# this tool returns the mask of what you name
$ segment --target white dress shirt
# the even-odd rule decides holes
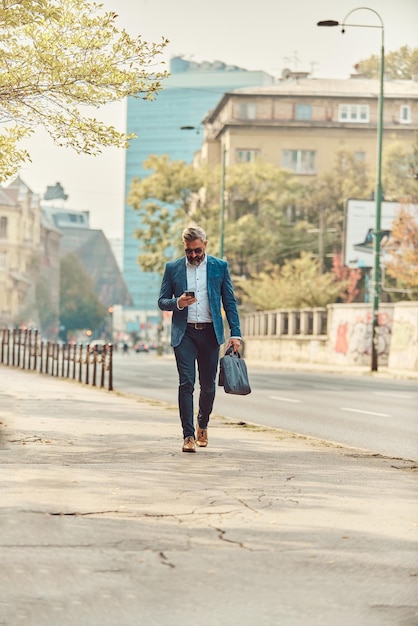
[[[197,267],[191,264],[186,260],[187,286],[187,290],[194,291],[197,301],[188,307],[188,323],[203,323],[212,322],[208,297],[207,284],[207,259],[206,254],[203,260]]]

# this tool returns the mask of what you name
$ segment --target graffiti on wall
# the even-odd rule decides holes
[[[402,352],[407,351],[411,344],[414,340],[414,328],[413,324],[408,321],[410,320],[398,320],[394,322],[392,340],[392,350],[396,352]]]
[[[373,315],[371,311],[360,315],[355,316],[354,321],[345,321],[338,324],[336,333],[335,352],[342,354],[356,361],[361,361],[365,357],[371,355],[372,333],[372,321]],[[389,352],[391,337],[391,317],[386,313],[380,312],[378,315],[377,342],[377,352],[379,356],[388,358]]]

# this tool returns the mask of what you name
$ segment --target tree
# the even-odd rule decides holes
[[[154,271],[162,274],[165,263],[173,257],[177,248],[176,243],[181,244],[180,233],[187,225],[191,217],[193,200],[202,186],[203,170],[199,170],[183,161],[170,161],[169,156],[158,156],[152,155],[144,162],[143,167],[152,173],[142,179],[138,177],[133,179],[127,201],[129,205],[136,210],[141,217],[142,226],[136,230],[135,236],[141,240],[141,253],[138,259],[141,268],[145,271]]]
[[[139,212],[143,225],[135,232],[141,243],[140,266],[146,271],[162,271],[165,262],[181,251],[180,231],[192,221],[198,223],[206,230],[213,254],[218,252],[220,225],[220,190],[221,168],[194,167],[182,161],[172,161],[166,156],[152,156],[144,162],[144,168],[151,172],[146,178],[133,180],[127,203]],[[293,230],[289,228],[288,209],[296,205],[300,186],[290,174],[264,162],[228,166],[226,180],[225,247],[230,264],[238,274],[247,274],[262,268],[267,257],[270,262],[275,262],[292,253],[291,241],[295,236]]]
[[[413,76],[418,73],[418,48],[413,49],[406,45],[401,47],[399,50],[390,52],[385,55],[385,74],[394,79],[400,79],[411,80]],[[379,78],[380,56],[372,55],[370,58],[359,61],[354,67],[357,71],[369,78]]]
[[[310,246],[305,248],[317,251],[320,258],[320,265],[322,269],[325,265],[324,259],[332,253],[340,251],[343,233],[344,211],[345,203],[348,198],[361,198],[370,197],[372,190],[372,183],[370,179],[368,169],[363,161],[357,159],[353,153],[345,150],[339,150],[336,154],[332,168],[329,172],[317,177],[315,181],[305,186],[300,204],[305,216],[305,221],[300,221],[298,226],[301,233],[308,233],[314,229],[318,233],[317,238],[318,244],[312,248],[312,237]]]
[[[383,153],[382,180],[385,200],[389,200],[399,201],[404,200],[413,202],[417,202],[418,192],[418,136],[417,136],[411,153],[399,142],[392,142]]]
[[[339,295],[339,297],[342,302],[349,303],[354,302],[359,293],[358,284],[362,277],[362,271],[358,268],[350,268],[347,266],[342,264],[342,253],[334,253],[332,260],[332,271],[340,282],[345,285],[344,289]]]
[[[302,185],[288,172],[262,161],[232,165],[226,171],[225,215],[224,230],[226,255],[234,273],[251,277],[262,271],[266,263],[282,265],[286,259],[298,258],[302,251],[318,252],[318,237],[312,234],[312,228],[320,228],[324,243],[322,256],[341,246],[345,198],[370,195],[372,188],[365,165],[347,151],[340,151],[330,172],[310,185]],[[133,180],[127,203],[140,213],[142,224],[135,234],[142,241],[139,262],[143,270],[163,272],[164,263],[181,251],[180,231],[192,220],[206,229],[212,253],[217,254],[220,228],[220,192],[221,168],[196,168],[182,161],[172,161],[166,156],[153,156],[145,161],[144,168],[151,172],[146,178]]]
[[[239,289],[243,294],[243,301],[251,303],[258,310],[272,310],[282,308],[320,307],[336,301],[341,292],[346,288],[346,282],[338,281],[336,275],[332,273],[319,274],[319,259],[313,259],[310,253],[301,253],[300,258],[286,261],[282,267],[275,265],[266,266],[265,270],[252,279],[243,280],[239,281]]]
[[[68,332],[77,330],[90,329],[95,330],[103,321],[107,313],[106,307],[102,304],[93,290],[93,282],[76,255],[72,254],[68,254],[61,259],[60,272],[60,323],[65,329],[62,335],[66,340]]]
[[[103,12],[101,5],[91,4],[86,0],[2,0],[0,7],[0,63],[2,70],[0,74],[0,104],[3,126],[0,135],[0,182],[15,173],[22,161],[30,158],[28,153],[18,147],[19,141],[40,125],[46,129],[58,145],[69,146],[81,153],[98,154],[104,146],[126,147],[133,135],[127,135],[85,113],[82,108],[86,105],[98,108],[106,103],[120,100],[127,96],[152,99],[161,88],[161,80],[167,73],[154,71],[152,64],[168,42],[164,38],[160,44],[148,44],[139,37],[133,38],[124,30],[118,30],[115,25],[117,14],[113,12]]]
[[[370,196],[373,188],[367,166],[352,153],[346,150],[339,150],[336,154],[331,170],[322,175],[317,177],[314,182],[306,186],[305,190],[303,206],[307,216],[318,220],[318,213],[321,207],[325,210],[327,224],[341,228],[344,214],[344,203],[347,198],[357,198]]]
[[[250,275],[262,269],[266,262],[281,264],[285,258],[298,256],[300,249],[300,231],[293,225],[298,212],[297,207],[300,202],[302,186],[289,171],[279,169],[266,161],[258,160],[253,163],[240,163],[227,168],[226,179],[225,248],[228,260],[239,274]],[[217,184],[213,198],[208,194],[205,204],[201,205],[200,213],[211,214],[216,218],[212,220],[216,228],[216,235],[219,231],[219,218],[220,192]]]
[[[50,286],[46,277],[42,275],[39,275],[36,281],[35,294],[36,309],[37,309],[40,325],[40,329],[43,336],[52,336],[56,333],[55,329],[57,325],[58,316],[58,312],[54,306],[52,300]]]
[[[418,210],[411,205],[404,204],[399,211],[392,225],[391,237],[392,243],[390,254],[390,259],[387,264],[386,269],[387,274],[394,279],[395,284],[398,289],[406,290],[402,297],[408,297],[411,299],[418,299]]]

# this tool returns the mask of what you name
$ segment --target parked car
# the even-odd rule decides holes
[[[95,351],[96,345],[97,347],[97,352],[100,354],[103,350],[103,349],[106,344],[107,343],[103,340],[93,340],[89,345],[89,352],[92,353]]]
[[[148,352],[149,350],[149,345],[148,343],[143,341],[138,341],[134,346],[134,348],[135,352],[139,353],[140,352]]]

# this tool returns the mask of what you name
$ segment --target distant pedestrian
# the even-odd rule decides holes
[[[125,354],[129,354],[129,347],[127,343],[125,342],[124,341],[123,348],[123,353]]]
[[[161,310],[172,311],[171,344],[174,350],[179,377],[178,402],[184,440],[182,452],[196,452],[196,444],[200,447],[206,447],[208,443],[208,423],[213,407],[216,388],[216,376],[219,358],[220,345],[225,341],[221,304],[225,312],[231,335],[225,348],[232,346],[235,353],[240,347],[241,332],[237,307],[227,261],[206,254],[207,238],[203,229],[198,227],[190,227],[183,230],[182,237],[186,256],[166,264],[159,297],[158,305]],[[193,396],[196,374],[196,361],[198,366],[200,389],[197,422],[197,439],[195,433]]]

